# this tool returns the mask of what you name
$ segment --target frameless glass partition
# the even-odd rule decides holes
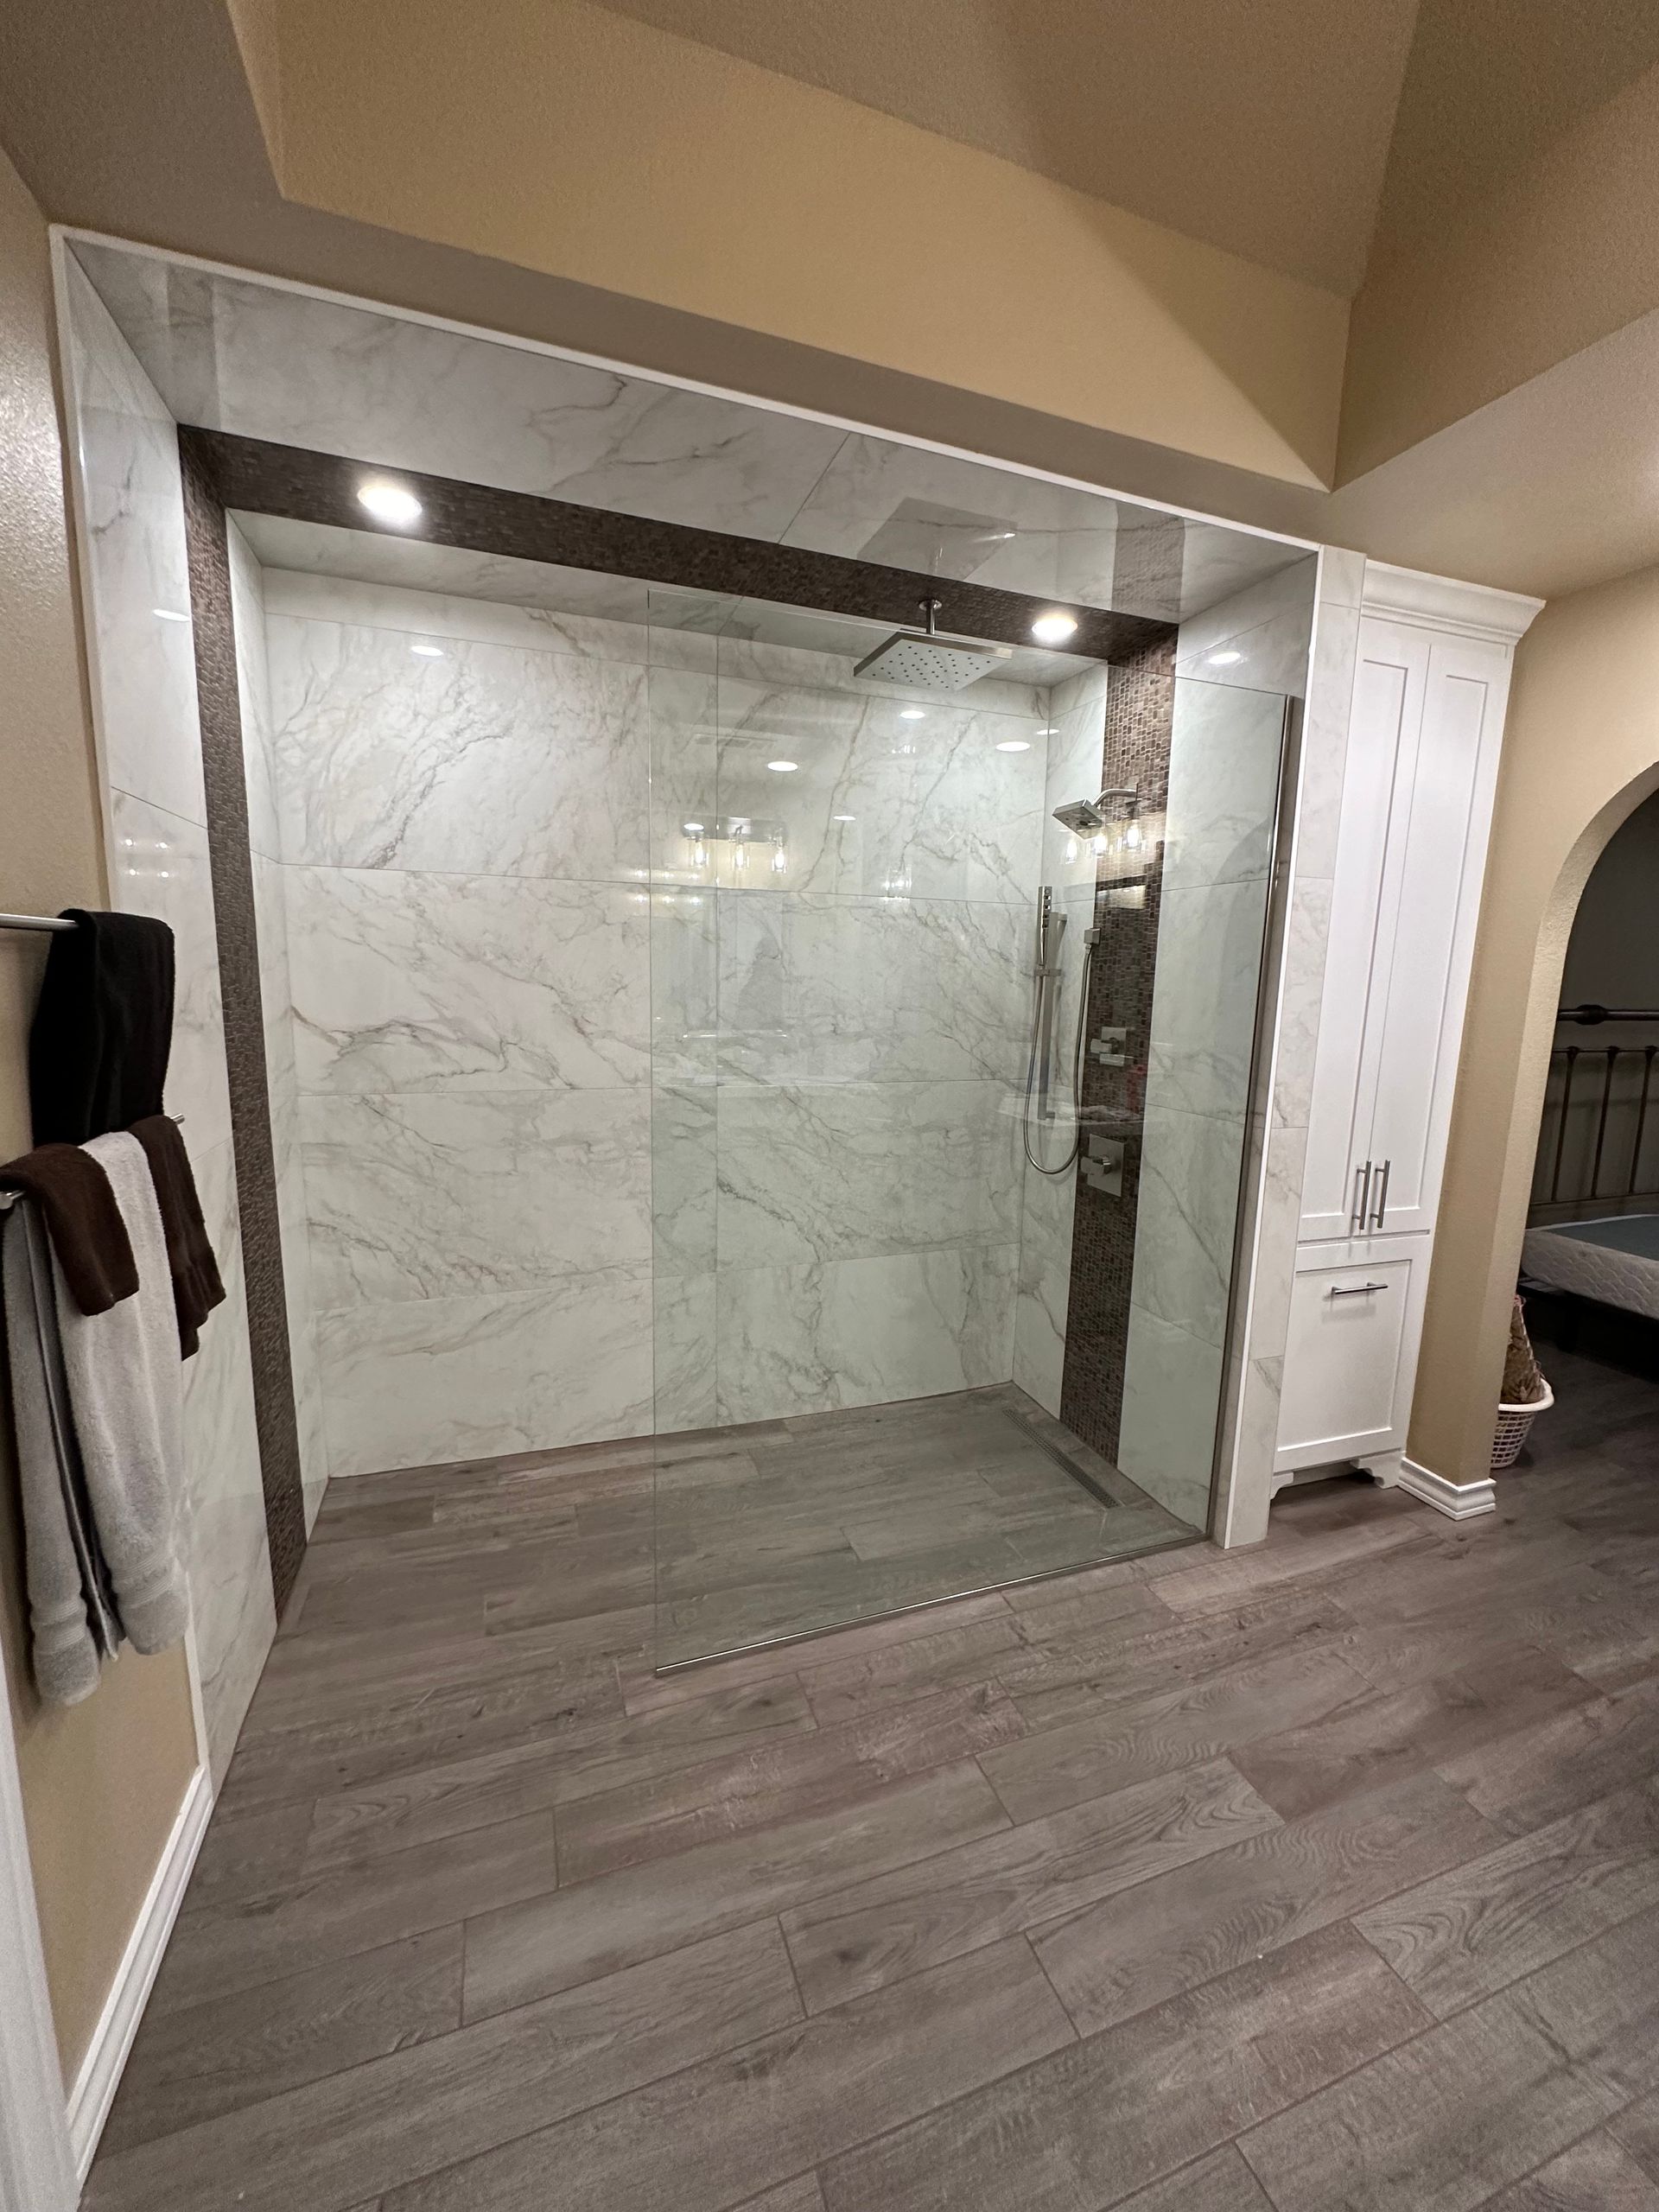
[[[1207,1525],[1286,708],[1283,696],[1174,676],[1173,639],[1141,667],[1016,650],[959,689],[878,655],[889,630],[834,615],[662,591],[651,602],[657,1663],[672,1665],[1193,1537]]]

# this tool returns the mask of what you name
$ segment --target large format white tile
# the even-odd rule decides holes
[[[781,532],[846,436],[840,429],[466,334],[226,275],[174,270],[166,318],[135,329],[135,342],[162,385],[177,387],[188,419],[226,430],[648,517],[766,537]],[[97,247],[80,250],[102,284],[124,257]]]
[[[712,1084],[657,1084],[651,1090],[652,1212],[653,1251],[658,1282],[712,1271],[716,1261],[717,1152],[717,1092]]]
[[[1022,1077],[1029,1020],[1033,922],[1020,907],[953,899],[857,900],[813,894],[719,893],[718,900],[720,1066],[722,1075],[772,1082],[921,1079],[1015,1081]]]
[[[645,889],[531,879],[295,868],[288,869],[289,956],[296,1015],[296,1058],[304,1091],[605,1088],[646,1080],[649,1071],[650,904]]]
[[[1224,1343],[1244,1140],[1243,1120],[1198,1115],[1152,1106],[1143,1121],[1134,1256],[1134,1298],[1155,1318],[1180,1325],[1205,1342],[1219,1347]]]
[[[229,1138],[231,1124],[215,922],[207,831],[201,825],[167,813],[121,790],[110,794],[114,849],[111,874],[113,902],[121,912],[152,915],[168,924],[175,938],[175,982],[174,1032],[166,1084],[166,1110],[183,1118],[191,1143],[205,1151]]]
[[[1124,1473],[1189,1526],[1202,1529],[1207,1522],[1224,1368],[1224,1352],[1180,1327],[1160,1319],[1131,1300],[1117,1463]]]
[[[178,449],[174,421],[96,293],[72,262],[67,269],[72,376],[77,404],[79,460],[87,512],[90,613],[98,676],[97,696],[104,769],[109,783],[194,823],[205,823],[206,813]]]
[[[624,1268],[568,1278],[535,1292],[414,1300],[327,1312],[318,1316],[331,1470],[336,1477],[647,1433],[653,1414],[652,1299],[649,1269]]]
[[[717,1281],[719,1417],[725,1422],[741,1422],[942,1393],[1007,1379],[1011,1366],[1017,1246],[951,1249],[791,1268],[722,1270]]]
[[[672,1277],[658,1274],[654,1291],[654,1427],[659,1434],[716,1426],[719,1417],[716,1388],[717,1330],[715,1277],[712,1273]]]
[[[1017,1125],[1005,1109],[1007,1090],[996,1083],[884,1083],[722,1086],[718,1093],[718,1261],[721,1270],[918,1252],[961,1244],[1017,1243],[1020,1182]]]
[[[648,866],[647,796],[649,752],[644,668],[452,639],[423,658],[404,634],[277,616],[268,626],[272,720],[282,813],[283,858],[292,862],[601,880],[643,880]]]
[[[1241,1116],[1246,1111],[1262,957],[1267,886],[1259,880],[1166,889],[1161,902],[1148,1056],[1147,1104],[1214,1116]]]
[[[1285,716],[1284,700],[1269,693],[1181,678],[1174,685],[1163,872],[1164,888],[1264,878],[1270,870]]]
[[[1070,1297],[1072,1236],[1076,1202],[1076,1168],[1071,1166],[1058,1175],[1043,1175],[1027,1163],[1024,1177],[1013,1378],[1053,1415],[1059,1414]]]
[[[546,575],[567,581],[575,605],[518,605],[474,596],[435,581],[427,584],[368,582],[341,575],[272,570],[264,587],[265,605],[270,617],[354,626],[383,633],[391,639],[434,645],[468,642],[643,666],[647,661],[649,634],[645,618],[649,588],[645,583],[595,574],[592,582],[609,587],[614,606],[632,606],[632,617],[584,608],[580,571],[550,568]],[[465,554],[447,547],[422,545],[418,551],[437,560],[446,556],[485,570],[494,565],[487,556]],[[417,550],[407,541],[397,541],[401,551]]]
[[[314,1296],[321,1306],[533,1289],[561,1278],[651,1260],[651,1093],[641,1084],[626,1090],[313,1096],[301,1101],[301,1124]]]
[[[898,698],[865,697],[848,691],[769,687],[721,675],[719,688],[718,796],[721,813],[753,824],[744,867],[729,843],[719,854],[719,881],[747,887],[1026,903],[1035,891],[1041,857],[1045,758],[1039,720],[941,704],[906,707]],[[769,765],[780,759],[796,765],[781,773]],[[997,750],[1006,741],[1027,748],[1016,753]]]

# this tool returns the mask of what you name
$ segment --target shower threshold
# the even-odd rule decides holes
[[[1203,1534],[1176,1519],[1016,1386],[1003,1384],[918,1400],[824,1413],[661,1440],[655,1455],[655,1669],[660,1675],[986,1592],[1197,1541]]]

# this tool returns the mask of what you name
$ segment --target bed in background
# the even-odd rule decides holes
[[[1531,1228],[1524,1237],[1522,1262],[1523,1275],[1538,1284],[1659,1320],[1659,1212],[1632,1214]]]

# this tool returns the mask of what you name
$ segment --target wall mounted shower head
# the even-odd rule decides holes
[[[1053,810],[1053,818],[1077,836],[1090,835],[1104,828],[1110,820],[1134,820],[1138,811],[1138,792],[1135,786],[1105,788],[1096,799],[1079,799]]]

